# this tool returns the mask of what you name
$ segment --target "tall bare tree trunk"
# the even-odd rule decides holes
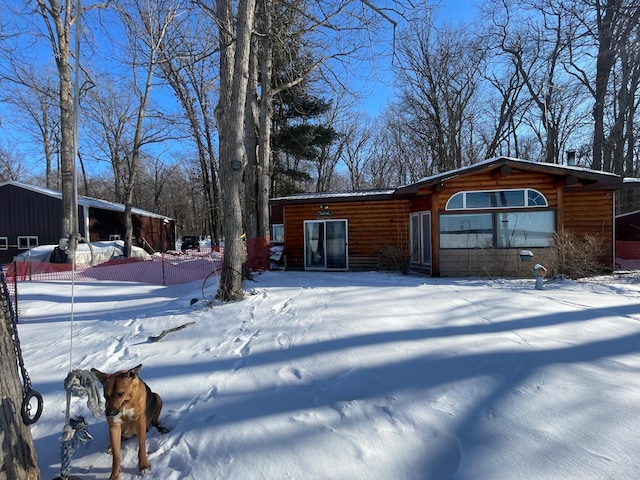
[[[35,449],[30,429],[22,421],[20,415],[22,397],[20,381],[18,376],[17,361],[10,328],[11,321],[6,297],[5,299],[0,288],[0,442],[1,446],[0,467],[0,480],[40,480],[40,474],[38,469]]]
[[[604,2],[596,2],[598,51],[596,61],[596,74],[595,78],[593,116],[594,120],[593,155],[591,168],[597,170],[604,169],[608,172],[607,165],[611,153],[606,141],[605,128],[605,113],[607,91],[613,66],[615,62],[614,41],[612,32],[615,14],[619,7],[619,0],[608,0]]]
[[[272,86],[273,59],[272,32],[272,0],[260,0],[262,6],[261,10],[262,14],[261,25],[262,32],[261,41],[261,91],[259,117],[259,128],[257,174],[257,216],[258,220],[257,231],[257,237],[263,239],[264,243],[261,247],[265,252],[266,263],[261,266],[265,269],[269,269],[269,262],[268,247],[270,234],[269,225],[269,203],[271,180],[271,140],[272,104],[273,97]]]
[[[238,7],[235,40],[233,33],[233,17],[231,0],[220,0],[215,7],[220,33],[220,97],[215,112],[219,133],[221,195],[224,212],[224,258],[217,297],[224,301],[236,300],[242,298],[243,264],[246,258],[245,247],[241,237],[243,228],[241,198],[243,194],[244,138],[244,123],[245,103],[249,72],[250,41],[254,22],[255,0],[239,0]]]
[[[271,121],[273,96],[272,87],[272,69],[273,59],[271,36],[271,0],[257,0],[256,18],[259,35],[252,38],[249,66],[249,76],[245,117],[245,146],[247,161],[244,174],[245,190],[244,221],[248,259],[247,264],[250,269],[259,270],[268,270],[270,266],[269,249],[269,212],[268,205],[271,179],[270,164]]]
[[[243,210],[244,216],[244,225],[247,241],[248,264],[252,268],[251,260],[252,255],[251,248],[251,242],[258,236],[257,195],[258,142],[258,120],[259,116],[258,103],[258,79],[259,71],[258,67],[259,43],[258,39],[253,35],[251,42],[247,95],[245,109],[245,139],[246,163],[244,173],[245,202]]]
[[[76,217],[75,206],[73,200],[74,184],[74,132],[73,109],[72,80],[70,61],[71,24],[75,21],[72,15],[72,0],[65,0],[61,2],[53,0],[37,0],[39,12],[47,26],[49,34],[49,40],[56,63],[59,79],[60,132],[61,136],[60,158],[62,203],[62,214],[61,235],[64,237],[77,232],[77,226],[73,224]]]

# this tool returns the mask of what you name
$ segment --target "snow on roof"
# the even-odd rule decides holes
[[[296,200],[308,200],[331,199],[350,198],[359,197],[378,196],[393,195],[396,189],[370,189],[368,190],[347,191],[331,192],[301,193],[292,194],[287,196],[272,198],[271,201]]]
[[[114,211],[123,212],[126,207],[122,204],[79,195],[78,198],[78,204],[82,206]],[[11,185],[62,200],[62,193],[58,191],[42,187],[25,184],[15,181],[8,181],[0,183],[0,188],[6,185]],[[134,207],[132,209],[132,213],[151,217],[171,220],[171,218],[166,216]]]
[[[640,210],[636,210],[628,212],[622,214],[616,215],[615,218],[623,218],[628,216],[632,216],[640,214]]]
[[[592,175],[598,175],[607,176],[618,179],[619,175],[613,173],[602,171],[589,169],[581,166],[576,166],[560,165],[543,162],[537,162],[509,157],[501,156],[499,157],[493,157],[470,165],[429,176],[401,187],[408,187],[412,185],[426,183],[433,183],[445,179],[455,177],[468,170],[482,169],[483,167],[502,162],[507,162],[513,164],[519,164],[523,166],[531,166],[553,170],[558,170],[558,172],[574,171],[577,173],[586,173]]]
[[[604,177],[608,180],[620,179],[619,175],[608,172],[589,169],[581,166],[572,166],[552,164],[543,162],[537,162],[501,156],[491,158],[463,167],[429,176],[394,189],[366,190],[335,192],[301,193],[271,199],[271,201],[295,201],[332,199],[379,196],[390,196],[396,193],[404,193],[400,190],[409,189],[413,186],[428,184],[435,184],[456,177],[469,171],[478,170],[494,165],[505,164],[539,169],[565,175],[569,172],[573,172],[593,178]],[[625,183],[640,182],[640,179],[624,179]]]

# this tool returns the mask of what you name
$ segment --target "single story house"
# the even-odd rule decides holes
[[[272,237],[282,239],[284,268],[292,270],[330,270],[375,269],[397,257],[415,271],[437,276],[476,275],[503,276],[530,276],[533,264],[525,260],[542,261],[549,250],[555,232],[570,232],[578,236],[593,235],[602,238],[606,249],[600,260],[605,268],[615,269],[615,191],[625,187],[624,179],[614,174],[577,167],[534,162],[500,156],[470,166],[428,177],[395,189],[338,193],[299,194],[270,200]]]
[[[20,252],[42,245],[57,245],[60,241],[62,218],[62,196],[61,192],[11,181],[0,183],[0,204],[2,211],[0,218],[0,263],[10,263]],[[78,213],[79,233],[91,242],[123,239],[125,234],[124,217],[124,205],[82,196],[78,196]],[[135,208],[132,211],[135,243],[150,253],[175,248],[175,221],[168,217],[143,210]]]

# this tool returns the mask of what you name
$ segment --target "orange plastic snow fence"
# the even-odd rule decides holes
[[[268,271],[270,268],[270,254],[269,250],[270,240],[270,236],[259,237],[248,239],[246,241],[247,255],[247,265],[251,272]]]

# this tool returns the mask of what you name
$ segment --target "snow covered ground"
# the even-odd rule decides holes
[[[165,400],[162,421],[172,430],[164,436],[152,429],[147,440],[153,479],[171,480],[330,479],[588,480],[640,478],[640,278],[635,276],[603,277],[587,282],[554,281],[535,291],[534,280],[437,279],[371,272],[352,273],[267,272],[246,285],[251,292],[243,302],[210,305],[201,297],[213,298],[216,281],[164,287],[116,282],[75,283],[73,290],[73,325],[70,321],[72,287],[68,282],[20,283],[20,338],[33,387],[44,395],[44,415],[32,428],[43,480],[54,478],[60,471],[60,436],[64,425],[66,402],[63,380],[71,368],[113,371],[143,364],[141,376]],[[92,417],[84,399],[73,398],[70,415],[85,415],[94,440],[74,451],[71,473],[86,479],[107,479],[111,470],[105,419]],[[123,479],[136,478],[136,442],[126,442],[123,455]],[[147,338],[189,322],[194,324],[152,343]]]

